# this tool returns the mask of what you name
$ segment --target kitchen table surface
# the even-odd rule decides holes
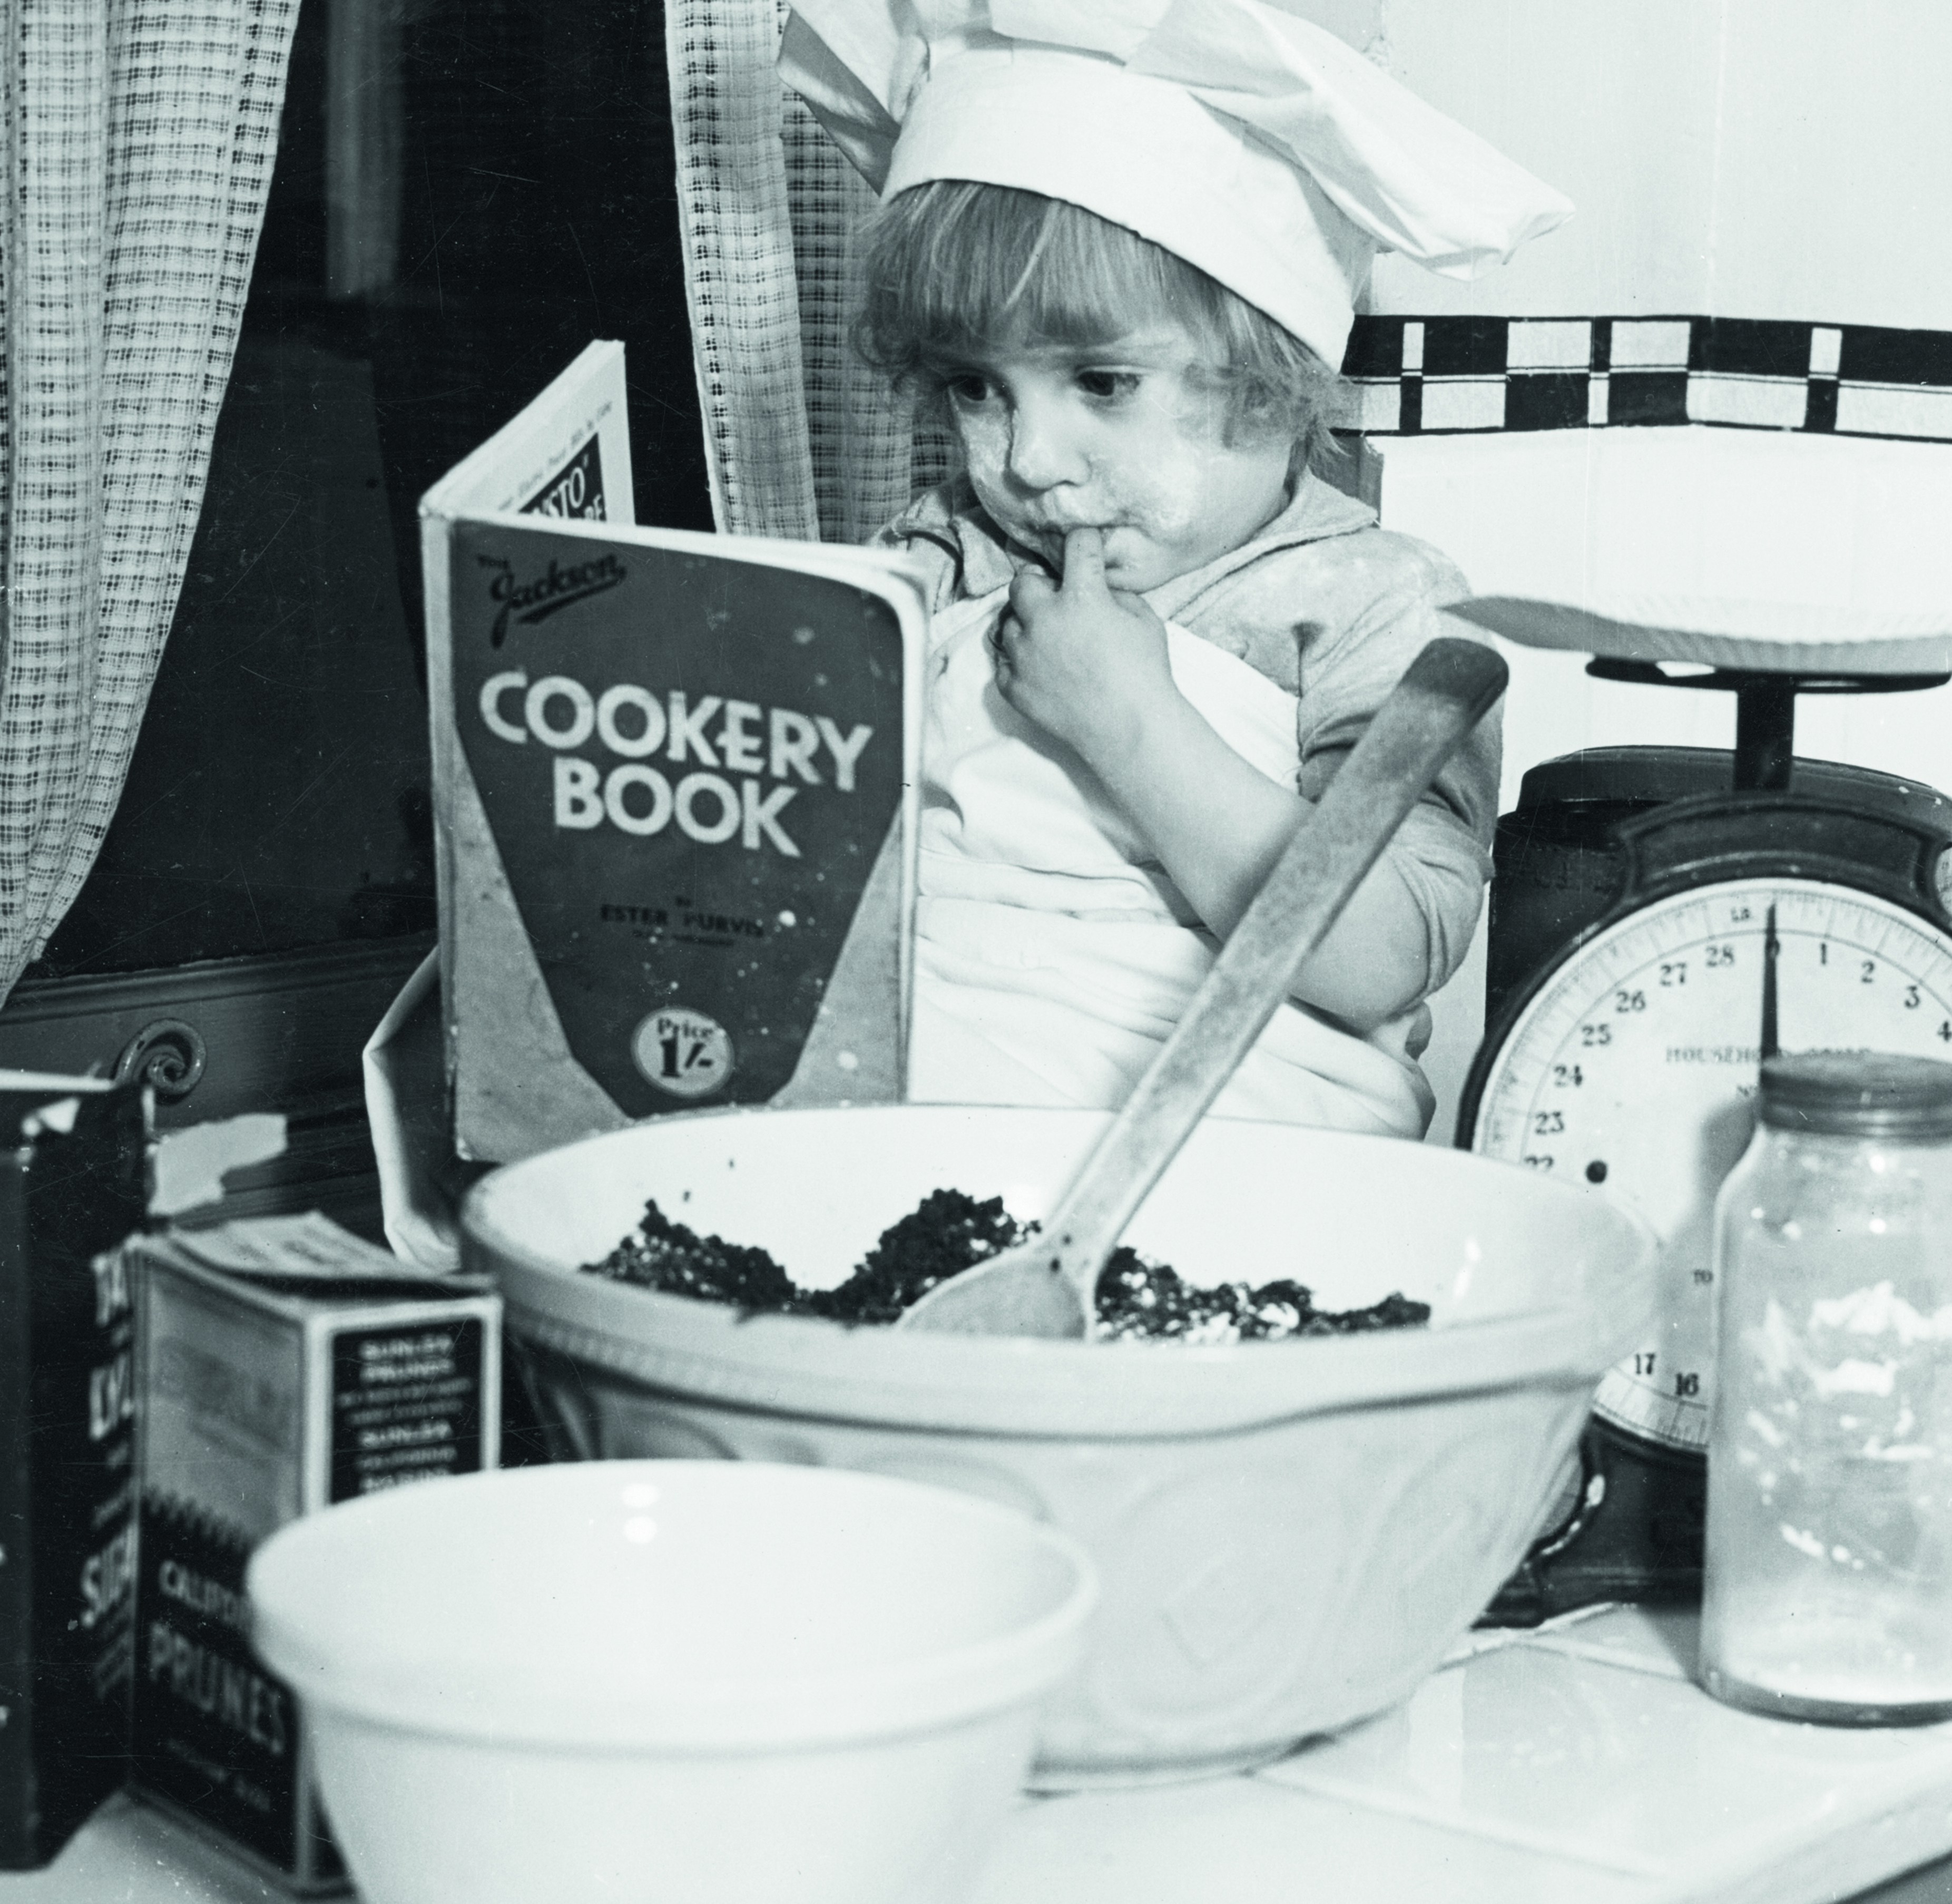
[[[977,1896],[980,1904],[1952,1904],[1952,1724],[1891,1731],[1822,1728],[1754,1717],[1716,1704],[1692,1683],[1693,1614],[1615,1608],[1559,1622],[1534,1633],[1475,1633],[1404,1708],[1253,1774],[1193,1784],[1027,1799],[1012,1815]],[[0,1875],[0,1904],[264,1904],[284,1894],[157,1812],[119,1798],[106,1805],[45,1871]]]

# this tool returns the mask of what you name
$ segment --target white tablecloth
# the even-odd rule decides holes
[[[1026,1800],[1009,1822],[981,1890],[982,1904],[1952,1904],[1952,1726],[1864,1732],[1785,1724],[1719,1706],[1693,1684],[1694,1617],[1623,1608],[1531,1633],[1479,1633],[1402,1709],[1251,1775],[1190,1785]],[[264,1904],[282,1893],[158,1814],[117,1798],[42,1872],[0,1875],[0,1904]]]

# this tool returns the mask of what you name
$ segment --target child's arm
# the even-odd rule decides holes
[[[1178,691],[1171,675],[1164,624],[1143,600],[1107,586],[1099,531],[1082,529],[1068,536],[1062,584],[1030,571],[1019,576],[996,644],[998,687],[1012,706],[1077,751],[1149,844],[1165,872],[1212,932],[1225,938],[1243,913],[1308,807],[1301,796],[1272,781],[1227,744]],[[1359,888],[1334,928],[1297,976],[1294,995],[1362,1031],[1399,1014],[1423,994],[1429,966],[1428,925],[1414,894],[1385,858]]]

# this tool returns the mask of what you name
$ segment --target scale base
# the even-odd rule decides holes
[[[1699,1453],[1654,1448],[1596,1415],[1588,1423],[1579,1448],[1582,1478],[1568,1514],[1534,1546],[1476,1623],[1481,1627],[1530,1627],[1584,1606],[1616,1602],[1696,1604],[1700,1596],[1706,1476],[1706,1458]]]

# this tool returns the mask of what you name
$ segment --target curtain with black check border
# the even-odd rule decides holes
[[[853,356],[846,338],[859,289],[859,233],[874,198],[774,69],[787,8],[781,0],[668,0],[666,20],[681,228],[694,352],[716,522],[726,532],[852,542],[863,540],[951,468],[952,446],[943,431],[915,423],[910,404]]]
[[[5,315],[0,387],[0,997],[39,951],[88,875],[115,806],[175,606],[202,501],[213,431],[227,380],[269,186],[297,0],[0,0],[0,296]]]

